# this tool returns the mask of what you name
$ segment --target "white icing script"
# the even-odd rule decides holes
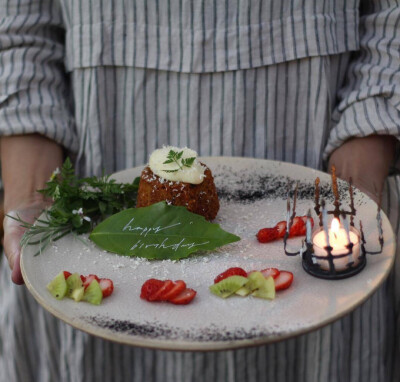
[[[133,250],[136,249],[148,248],[153,247],[157,249],[170,249],[176,252],[177,251],[181,248],[185,248],[186,247],[190,249],[196,247],[204,245],[209,243],[209,241],[208,241],[201,243],[195,243],[193,242],[185,243],[185,238],[181,239],[180,242],[172,244],[167,244],[169,238],[166,238],[160,243],[151,244],[147,244],[143,243],[140,239],[129,249]]]
[[[186,242],[187,239],[183,238],[178,242],[172,243],[170,238],[166,237],[161,243],[145,244],[140,238],[129,250],[144,249],[153,247],[157,249],[170,249],[177,252],[180,248],[188,248],[190,249],[208,244],[209,240],[201,243],[190,242]],[[156,234],[164,230],[181,225],[182,223],[179,222],[168,226],[147,227],[135,226],[133,224],[135,218],[132,218],[124,227],[122,231],[138,232],[140,236],[146,237],[150,234]],[[188,223],[192,224],[193,222]]]
[[[132,218],[125,226],[122,230],[122,231],[126,231],[127,230],[132,232],[133,231],[138,231],[140,232],[140,236],[145,236],[145,237],[150,233],[158,233],[161,231],[180,225],[182,223],[177,223],[169,226],[163,227],[159,226],[155,227],[144,227],[136,226],[132,227],[131,224],[134,220],[134,218]]]

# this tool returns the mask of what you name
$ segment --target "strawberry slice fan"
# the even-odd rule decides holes
[[[320,178],[315,179],[314,210],[319,219],[319,227],[312,232],[312,224],[311,211],[308,210],[306,222],[306,237],[300,249],[296,251],[288,250],[288,242],[289,234],[296,216],[296,203],[298,186],[295,187],[292,205],[291,209],[290,186],[288,186],[287,203],[287,218],[286,231],[283,239],[284,243],[284,251],[287,256],[301,256],[304,270],[308,273],[319,278],[333,280],[348,278],[357,274],[365,268],[367,262],[366,255],[378,255],[382,253],[384,244],[381,211],[381,191],[376,215],[378,235],[378,239],[380,247],[379,251],[370,251],[366,249],[366,242],[361,219],[359,223],[359,230],[355,229],[354,220],[356,213],[352,181],[348,182],[348,191],[350,198],[350,203],[347,209],[341,207],[335,168],[332,167],[331,175],[332,183],[332,192],[334,197],[333,210],[328,210],[324,199],[320,198]],[[330,227],[328,227],[329,214],[333,216]]]

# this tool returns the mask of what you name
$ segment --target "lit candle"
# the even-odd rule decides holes
[[[349,261],[353,261],[355,266],[359,262],[360,244],[359,236],[356,230],[352,226],[349,233],[342,227],[340,227],[340,221],[335,217],[332,221],[329,231],[328,238],[325,231],[322,229],[314,234],[312,242],[313,241],[314,254],[317,256],[327,256],[328,252],[325,248],[329,244],[332,248],[332,252],[334,264],[336,271],[341,271],[347,269]],[[329,270],[329,264],[328,260],[318,259],[317,261],[323,270]],[[341,257],[339,258],[336,256],[346,254],[349,252],[348,246],[350,240],[353,244],[352,251],[352,255]]]

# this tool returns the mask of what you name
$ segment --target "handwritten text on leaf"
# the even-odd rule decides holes
[[[150,259],[179,259],[184,258],[197,251],[211,250],[217,247],[240,240],[239,237],[221,229],[219,225],[208,222],[204,217],[189,212],[186,208],[168,205],[164,201],[147,207],[128,209],[114,215],[105,220],[96,227],[89,238],[100,247],[108,251],[122,255],[144,257]]]

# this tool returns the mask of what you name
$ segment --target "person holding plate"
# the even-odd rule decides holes
[[[355,185],[374,198],[384,183],[384,206],[397,235],[399,231],[399,209],[400,177],[387,175],[395,168],[400,132],[400,65],[397,42],[400,37],[400,7],[395,0],[337,0],[333,2],[316,1],[206,0],[131,1],[0,0],[0,104],[1,158],[6,213],[32,221],[47,203],[36,191],[43,187],[55,168],[60,167],[65,155],[72,156],[80,176],[108,173],[146,163],[150,152],[165,144],[191,147],[201,155],[247,156],[287,161],[319,169],[335,163],[338,176],[347,179],[351,176]],[[364,304],[337,322],[306,335],[269,345],[227,352],[187,353],[160,351],[122,346],[79,332],[43,311],[24,288],[15,285],[23,282],[19,265],[21,227],[10,218],[5,218],[4,251],[0,273],[0,381],[119,381],[123,380],[152,381],[250,381],[262,379],[285,381],[394,381],[400,379],[400,303],[400,268],[399,253],[389,280]]]

